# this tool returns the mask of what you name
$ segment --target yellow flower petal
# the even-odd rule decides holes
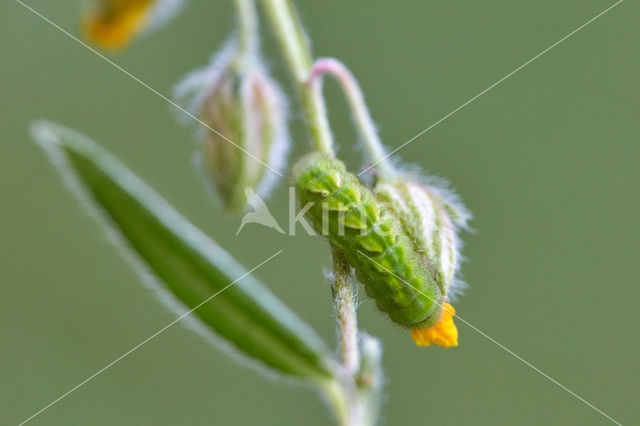
[[[103,48],[111,50],[117,50],[123,48],[130,42],[132,38],[142,30],[147,22],[151,9],[156,0],[102,0],[100,5],[90,12],[86,17],[84,21],[84,29],[87,36],[93,43]]]
[[[455,314],[455,309],[448,303],[443,303],[443,310],[440,318],[436,324],[429,328],[421,329],[413,329],[411,335],[412,338],[418,346],[424,346],[437,345],[447,348],[459,345],[458,344],[458,331],[453,321],[453,317]]]

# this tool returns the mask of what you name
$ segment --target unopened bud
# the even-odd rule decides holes
[[[93,43],[105,49],[116,50],[123,48],[137,35],[142,32],[158,27],[174,16],[182,4],[183,0],[95,0],[93,5],[85,15],[83,25],[88,38]]]
[[[404,179],[399,179],[392,183],[382,181],[376,185],[375,192],[381,200],[387,203],[400,219],[404,230],[412,239],[416,247],[430,262],[434,268],[436,280],[443,294],[448,297],[453,295],[461,289],[456,287],[455,275],[459,268],[460,258],[459,250],[460,244],[457,234],[458,228],[465,227],[470,215],[461,203],[450,193],[446,190],[441,188],[428,186],[418,180]]]
[[[286,121],[286,101],[278,86],[269,76],[258,58],[238,55],[234,44],[230,42],[212,61],[210,65],[187,76],[176,88],[176,99],[190,110],[199,120],[201,145],[199,160],[206,177],[212,182],[228,210],[241,212],[246,206],[245,187],[255,188],[256,193],[264,197],[285,163],[288,147],[288,137]]]

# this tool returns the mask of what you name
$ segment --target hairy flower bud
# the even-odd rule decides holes
[[[275,82],[269,76],[257,57],[237,54],[234,43],[230,43],[214,57],[210,65],[187,76],[176,88],[176,98],[201,121],[200,131],[201,145],[199,161],[207,177],[214,185],[227,208],[232,211],[242,211],[246,206],[245,187],[253,188],[260,196],[266,196],[279,171],[284,166],[288,147],[288,137],[286,121],[286,103],[283,95]]]
[[[429,259],[434,268],[436,280],[443,294],[448,298],[460,290],[460,284],[455,281],[455,275],[459,267],[459,249],[460,243],[456,233],[458,229],[465,226],[470,215],[461,203],[451,194],[441,188],[426,185],[417,180],[399,179],[392,183],[381,181],[375,187],[375,194],[383,201],[387,203],[400,219],[404,230],[412,239],[417,250]]]
[[[105,49],[116,50],[125,47],[133,37],[144,31],[152,29],[163,24],[177,12],[182,4],[183,0],[95,0],[93,5],[85,15],[83,25],[88,38],[97,45]]]
[[[306,213],[316,229],[327,237],[332,245],[341,251],[349,265],[354,268],[357,278],[364,284],[367,294],[374,299],[379,309],[387,314],[396,323],[409,328],[424,328],[434,325],[441,316],[443,294],[436,281],[433,269],[405,231],[393,211],[377,199],[375,195],[352,174],[346,171],[343,162],[319,153],[312,153],[302,159],[293,170],[302,207],[310,203]]]
[[[405,233],[410,236],[416,250],[423,255],[431,267],[435,280],[445,300],[449,300],[463,288],[463,283],[455,278],[459,268],[460,258],[460,244],[457,234],[459,227],[465,227],[470,215],[455,195],[445,187],[421,182],[417,179],[405,176],[391,182],[382,180],[376,184],[375,191],[376,195],[389,206],[400,220]],[[422,330],[414,330],[412,336],[418,345],[438,344],[447,347],[457,345],[457,331],[452,323],[455,311],[451,305],[446,303],[442,317],[436,326]]]

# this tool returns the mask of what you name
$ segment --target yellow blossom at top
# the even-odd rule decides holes
[[[157,0],[101,0],[86,16],[84,20],[84,29],[86,34],[90,41],[105,49],[112,50],[117,50],[125,47],[135,35],[139,33],[146,25],[152,10]]]
[[[439,321],[430,328],[420,329],[413,329],[411,335],[412,338],[418,346],[423,346],[438,345],[446,348],[453,347],[458,345],[458,331],[453,321],[453,317],[455,314],[455,310],[452,305],[448,303],[443,303],[443,310]]]

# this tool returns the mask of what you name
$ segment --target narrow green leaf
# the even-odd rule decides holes
[[[332,376],[331,358],[324,344],[315,332],[274,296],[225,251],[176,211],[163,199],[104,149],[75,131],[48,122],[38,122],[32,128],[34,137],[50,156],[68,184],[79,191],[82,199],[90,202],[120,238],[141,265],[146,267],[183,308],[194,309],[190,315],[246,356],[287,375],[324,382]]]

